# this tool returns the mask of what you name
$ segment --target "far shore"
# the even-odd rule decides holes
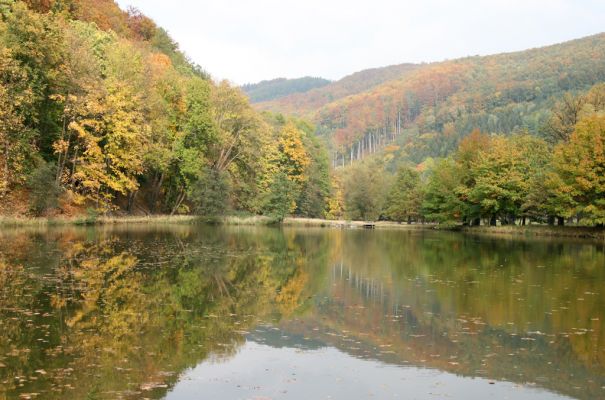
[[[91,217],[85,216],[44,218],[46,217],[0,217],[0,227],[49,226],[88,225],[117,225],[140,224],[183,224],[206,223],[229,225],[267,226],[272,225],[307,227],[352,228],[403,229],[425,229],[435,227],[435,224],[410,224],[386,221],[358,221],[336,220],[290,217],[286,218],[280,223],[267,216],[229,216],[210,218],[194,215],[178,215],[174,216],[164,215],[151,215],[149,216],[105,216]]]
[[[580,226],[554,226],[542,225],[512,226],[486,226],[466,227],[460,226],[444,228],[432,223],[423,224],[417,223],[410,224],[387,221],[361,221],[335,220],[289,217],[278,223],[273,219],[265,216],[228,216],[210,219],[194,215],[155,215],[151,216],[107,216],[89,217],[85,216],[71,217],[40,218],[17,217],[0,217],[0,228],[16,227],[89,226],[160,224],[185,224],[210,223],[222,225],[265,226],[280,225],[286,227],[313,227],[345,229],[387,229],[412,231],[431,230],[445,230],[462,232],[468,234],[507,236],[535,236],[548,237],[600,239],[605,240],[605,229]]]

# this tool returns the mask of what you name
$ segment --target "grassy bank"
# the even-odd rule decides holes
[[[56,226],[83,225],[97,225],[138,224],[147,224],[151,223],[160,224],[185,224],[194,223],[200,219],[196,216],[175,216],[160,215],[156,216],[139,216],[107,217],[103,216],[97,217],[89,216],[85,216],[58,218],[38,218],[16,217],[0,217],[0,226],[7,227],[33,227]]]
[[[393,229],[416,230],[429,229],[435,226],[431,224],[415,224],[409,225],[404,223],[400,223],[387,221],[378,221],[374,222],[360,221],[332,220],[303,218],[286,218],[283,222],[283,226],[316,227],[351,228],[363,228],[369,226],[378,229]]]
[[[55,218],[0,217],[0,227],[33,227],[95,225],[103,226],[112,225],[177,224],[211,223],[227,225],[256,226],[266,226],[279,225],[276,221],[270,217],[253,215],[247,216],[227,216],[215,219],[208,219],[200,216],[188,215],[171,216],[165,215],[149,216],[86,216]],[[454,230],[469,234],[512,236],[526,236],[584,238],[605,240],[605,230],[591,227],[557,226],[549,226],[534,225],[530,226],[503,226],[491,227],[487,226],[471,227],[456,227]],[[383,221],[374,222],[301,218],[286,218],[281,225],[288,227],[314,227],[346,229],[359,229],[370,227],[377,229],[420,230],[440,228],[433,224],[411,224]]]
[[[461,228],[461,232],[474,234],[497,235],[522,236],[562,237],[575,238],[579,238],[598,239],[605,240],[605,230],[591,227],[563,226],[551,226],[533,225],[531,226],[504,226],[490,227],[486,226],[468,227]]]
[[[80,225],[117,225],[140,224],[179,224],[202,223],[211,223],[228,225],[259,226],[280,225],[275,220],[269,217],[256,215],[244,216],[228,216],[212,219],[192,215],[182,216],[154,215],[156,216],[86,216],[55,218],[2,217],[0,217],[0,226],[11,227],[30,226],[34,227]],[[368,225],[378,229],[402,229],[413,230],[426,229],[434,226],[429,224],[423,225],[410,225],[384,221],[374,222],[318,219],[306,218],[286,218],[281,225],[291,227],[321,227],[344,228],[363,228]]]

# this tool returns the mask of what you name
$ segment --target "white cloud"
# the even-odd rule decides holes
[[[404,0],[308,0],[304,1],[278,0],[184,0],[168,2],[164,0],[117,0],[121,6],[133,5],[165,27],[189,56],[217,78],[227,78],[239,84],[277,77],[321,76],[334,79],[365,68],[408,62],[434,61],[472,55],[518,50],[555,43],[600,32],[605,15],[605,2],[594,0],[482,0],[459,1],[439,0],[412,1]]]

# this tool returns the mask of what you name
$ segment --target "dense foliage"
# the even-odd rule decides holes
[[[292,79],[280,78],[264,81],[254,84],[246,84],[242,86],[242,90],[248,95],[252,103],[267,101],[286,96],[295,93],[304,93],[310,90],[328,85],[330,81],[322,78],[314,77],[304,77],[302,78]]]
[[[383,175],[398,163],[387,153],[346,167],[341,171],[347,178],[345,188],[345,210],[351,217],[378,218],[412,222],[426,220],[449,224],[462,223],[469,225],[488,224],[526,224],[528,220],[563,225],[567,221],[589,225],[602,226],[605,222],[605,106],[602,100],[605,96],[605,84],[598,84],[585,94],[563,98],[555,107],[552,115],[543,128],[551,143],[541,138],[525,133],[510,135],[485,134],[476,129],[462,140],[454,153],[443,159],[427,159],[415,168],[406,165],[400,166],[393,183],[387,183],[385,188],[378,182],[390,182]],[[582,104],[581,109],[567,106],[571,104]],[[575,121],[566,127],[566,121]]]
[[[90,3],[86,0],[66,2],[26,2],[7,0],[0,2],[0,205],[9,209],[17,193],[29,192],[32,213],[38,214],[75,211],[90,208],[105,212],[120,210],[141,213],[173,213],[196,212],[209,215],[221,214],[230,210],[263,213],[275,180],[285,176],[292,199],[287,212],[323,217],[330,190],[327,153],[324,146],[314,136],[315,128],[303,122],[253,111],[244,93],[226,82],[215,83],[201,68],[189,62],[163,30],[136,10],[121,11],[112,0]]]
[[[265,82],[246,88],[264,98],[304,90],[258,106],[262,108],[314,116],[318,126],[277,112],[255,112],[244,92],[225,81],[215,83],[207,73],[187,59],[162,28],[136,10],[122,11],[112,0],[30,1],[2,0],[0,8],[0,211],[40,215],[90,212],[191,213],[213,216],[234,212],[265,214],[281,220],[288,215],[315,217],[475,224],[510,224],[531,221],[601,225],[605,222],[604,183],[605,87],[605,36],[598,35],[554,46],[515,53],[419,65],[405,64],[360,72],[329,84],[314,78]],[[25,210],[16,205],[29,204]]]

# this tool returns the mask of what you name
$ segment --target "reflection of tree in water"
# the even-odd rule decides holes
[[[24,393],[41,392],[41,398],[161,398],[185,370],[204,360],[230,357],[244,341],[248,331],[262,322],[279,321],[289,340],[331,344],[356,356],[433,367],[469,376],[484,376],[518,382],[533,381],[542,386],[583,398],[600,397],[604,373],[602,321],[605,317],[605,294],[599,290],[605,280],[603,248],[592,244],[491,240],[447,234],[321,230],[180,227],[167,230],[84,231],[75,229],[17,235],[0,242],[0,359],[0,397],[15,398]],[[256,335],[269,344],[284,338],[270,329]],[[583,393],[574,390],[573,386],[582,386]]]
[[[557,391],[585,398],[600,397],[605,379],[602,321],[605,316],[605,297],[599,290],[605,280],[603,248],[591,243],[567,244],[552,242],[488,240],[459,235],[437,234],[413,234],[377,232],[350,232],[342,236],[338,252],[333,254],[330,294],[317,304],[319,314],[304,325],[291,325],[287,328],[318,339],[317,331],[325,333],[320,339],[362,357],[377,357],[388,362],[424,365],[472,376],[480,375],[517,382],[534,382]]]
[[[0,280],[8,283],[2,287],[0,301],[15,304],[3,304],[2,322],[8,320],[7,310],[19,308],[24,314],[17,314],[18,323],[2,328],[2,336],[10,338],[8,342],[0,342],[3,354],[9,354],[12,347],[14,355],[1,362],[8,367],[0,369],[4,390],[9,397],[25,393],[44,393],[44,398],[97,398],[140,397],[140,392],[149,397],[161,397],[182,371],[209,357],[225,357],[231,355],[244,340],[246,331],[272,312],[274,302],[279,302],[281,311],[288,312],[303,303],[298,298],[303,290],[300,252],[295,238],[285,236],[277,230],[262,236],[254,234],[229,234],[219,230],[210,231],[212,235],[203,230],[181,235],[129,235],[128,240],[122,235],[109,235],[103,239],[70,236],[69,241],[57,240],[53,251],[60,254],[52,268],[45,267],[46,274],[38,275],[35,270],[46,261],[41,251],[39,259],[27,258],[27,251],[20,255],[31,270],[5,262],[0,270]],[[44,341],[38,341],[33,332],[44,330]],[[28,315],[37,313],[33,321],[27,322]]]

